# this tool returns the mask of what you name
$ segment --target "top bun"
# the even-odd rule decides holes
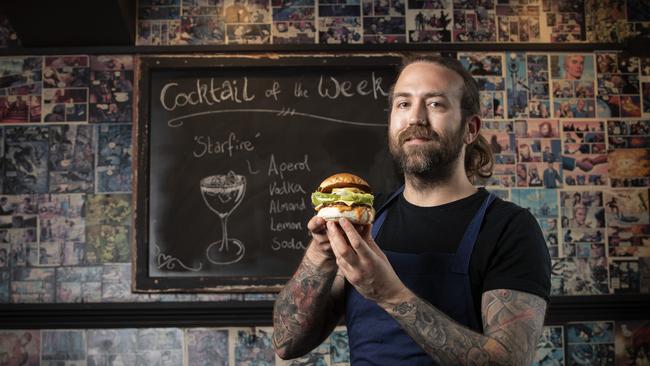
[[[369,185],[366,181],[359,177],[355,175],[348,173],[340,173],[331,176],[325,179],[319,186],[318,191],[327,193],[332,191],[332,189],[337,188],[341,188],[352,187],[357,188],[367,193],[373,193]]]

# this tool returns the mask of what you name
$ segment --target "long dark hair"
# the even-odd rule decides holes
[[[425,62],[442,66],[455,72],[463,78],[463,86],[461,100],[461,128],[465,128],[470,117],[476,115],[480,115],[480,100],[478,84],[471,74],[467,71],[459,61],[455,59],[427,54],[409,54],[404,57],[402,64],[399,70],[397,80],[405,68],[409,65],[418,62]],[[490,145],[484,136],[479,134],[475,140],[470,144],[466,146],[465,157],[464,163],[467,176],[472,183],[477,183],[479,180],[491,177],[494,166],[494,158],[491,150]],[[393,88],[389,96],[389,110],[392,108]]]

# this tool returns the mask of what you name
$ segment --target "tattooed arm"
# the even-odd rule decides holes
[[[485,334],[478,333],[459,324],[440,311],[407,290],[404,301],[379,304],[393,316],[413,339],[430,355],[438,362],[445,365],[530,365],[533,359],[538,341],[542,333],[546,302],[538,296],[514,290],[499,289],[485,292],[482,297],[482,304],[481,308]]]
[[[441,365],[529,365],[534,355],[537,342],[542,333],[546,302],[538,296],[522,292],[504,289],[488,291],[483,294],[481,310],[484,324],[483,335],[461,325],[431,305],[418,297],[406,287],[397,276],[384,254],[371,237],[369,228],[359,232],[347,221],[341,219],[340,226],[329,222],[327,232],[341,273],[363,296],[374,301],[391,315],[414,340],[433,358]]]
[[[337,275],[338,268],[325,233],[325,225],[323,219],[315,218],[309,222],[308,227],[312,234],[313,239],[298,269],[279,294],[274,305],[273,320],[274,327],[273,338],[273,344],[279,357],[283,359],[295,358],[304,355],[317,346],[329,335],[341,318],[343,313],[343,297],[344,279],[341,275]]]

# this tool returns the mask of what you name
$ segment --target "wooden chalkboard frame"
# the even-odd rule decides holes
[[[278,292],[288,278],[269,277],[257,278],[239,276],[231,277],[173,277],[155,278],[150,276],[149,265],[150,258],[149,247],[150,230],[149,225],[151,142],[151,98],[152,76],[154,72],[174,71],[239,68],[244,67],[265,68],[319,66],[340,67],[386,66],[398,68],[403,55],[395,53],[374,54],[368,53],[353,53],[325,54],[258,54],[234,55],[230,54],[218,55],[185,56],[173,55],[140,57],[136,67],[138,98],[136,104],[138,120],[134,125],[133,141],[136,147],[133,189],[133,201],[134,213],[133,218],[132,251],[133,255],[132,262],[132,289],[136,292],[233,292],[237,293],[256,292]]]

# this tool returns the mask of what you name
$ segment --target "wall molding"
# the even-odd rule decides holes
[[[245,326],[268,326],[272,324],[273,301],[230,301],[220,302],[122,303],[66,304],[0,304],[0,329],[69,329],[114,328],[177,327],[222,327]],[[567,322],[605,320],[621,321],[647,319],[650,306],[650,295],[631,295],[617,296],[605,295],[603,296],[569,296],[552,298],[547,314],[545,324],[550,325],[563,324]]]
[[[290,52],[333,52],[337,51],[352,52],[375,52],[384,53],[405,51],[420,52],[426,51],[433,52],[504,52],[509,51],[532,52],[583,52],[606,51],[628,51],[633,55],[648,55],[648,47],[638,47],[637,39],[631,39],[621,43],[447,43],[425,44],[352,44],[335,45],[315,44],[259,45],[210,45],[156,46],[109,46],[87,47],[64,47],[12,48],[0,49],[0,56],[51,55],[84,54],[182,54],[205,53]]]

